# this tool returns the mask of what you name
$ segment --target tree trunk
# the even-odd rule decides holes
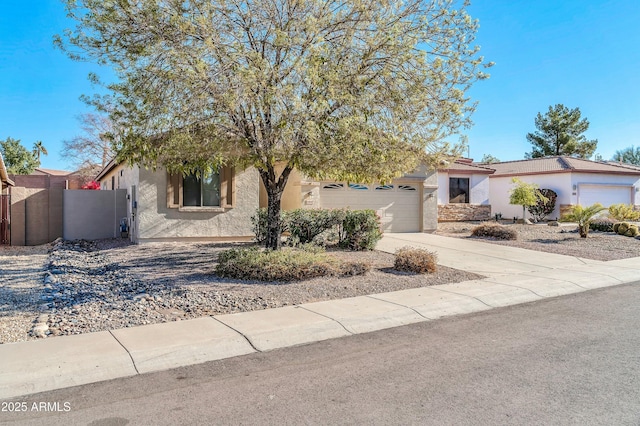
[[[281,218],[281,200],[288,177],[292,169],[288,164],[277,179],[273,165],[269,165],[266,170],[259,170],[260,174],[267,193],[267,232],[265,244],[266,249],[279,250],[281,246],[282,223]]]

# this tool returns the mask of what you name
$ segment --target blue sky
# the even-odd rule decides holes
[[[601,0],[475,0],[468,11],[481,22],[476,41],[487,60],[495,62],[490,79],[476,83],[468,94],[479,103],[473,118],[475,126],[467,131],[470,156],[478,160],[485,154],[491,154],[503,161],[522,159],[531,146],[526,140],[526,133],[535,131],[534,118],[538,112],[545,112],[550,105],[561,103],[570,108],[578,107],[591,124],[586,137],[599,140],[597,152],[607,159],[620,149],[640,143],[640,2],[636,0],[605,1]],[[66,18],[62,3],[57,0],[23,0],[15,2],[5,1],[0,19],[0,140],[10,136],[20,140],[29,149],[36,140],[42,140],[50,155],[42,157],[42,168],[71,169],[60,155],[63,141],[81,133],[76,116],[92,110],[78,99],[83,94],[92,94],[101,89],[88,83],[87,75],[90,71],[109,76],[109,71],[92,64],[71,61],[51,44],[53,35],[72,25]]]

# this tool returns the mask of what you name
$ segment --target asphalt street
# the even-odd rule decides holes
[[[590,291],[531,303],[363,334],[296,347],[265,352],[166,371],[43,393],[1,402],[0,422],[37,425],[213,424],[373,424],[476,425],[481,424],[640,425],[640,283]]]

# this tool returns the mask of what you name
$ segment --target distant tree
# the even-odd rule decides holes
[[[481,160],[481,163],[489,164],[501,162],[500,161],[497,157],[495,157],[490,154],[484,154]]]
[[[538,113],[535,120],[536,132],[527,134],[527,139],[533,146],[533,151],[525,154],[525,158],[536,158],[557,155],[564,155],[585,158],[590,158],[596,150],[598,140],[587,140],[583,133],[589,128],[589,121],[585,118],[581,119],[581,113],[579,108],[569,109],[560,103],[550,108],[545,115]]]
[[[479,68],[492,65],[484,62],[473,42],[478,23],[466,13],[467,1],[445,0],[338,1],[334,0],[126,1],[64,0],[69,17],[78,25],[55,39],[74,59],[90,59],[113,66],[118,75],[118,82],[109,86],[114,102],[110,117],[126,131],[117,146],[119,160],[151,167],[163,166],[171,172],[208,174],[222,166],[255,167],[266,189],[268,212],[266,247],[277,250],[281,244],[281,198],[290,175],[294,168],[312,178],[353,181],[386,181],[413,170],[422,162],[437,166],[442,157],[454,154],[446,140],[468,125],[475,106],[465,93],[475,81],[488,77]]]
[[[640,146],[638,147],[631,146],[622,150],[617,150],[612,159],[613,161],[617,161],[630,164],[640,165]]]
[[[523,221],[525,218],[525,208],[536,205],[539,200],[547,201],[546,197],[542,195],[537,184],[524,182],[519,179],[514,177],[512,181],[514,185],[510,192],[510,198],[509,203],[515,205],[521,205],[523,209]]]
[[[20,141],[9,137],[5,140],[0,140],[0,152],[2,154],[8,173],[19,175],[26,175],[32,173],[40,164],[40,163],[34,154],[21,145]]]
[[[101,169],[104,168],[114,155],[112,148],[112,143],[114,139],[114,127],[111,120],[107,116],[91,113],[87,113],[79,116],[77,118],[81,125],[83,133],[70,140],[63,141],[63,149],[60,156],[71,161],[75,169],[80,171],[84,175],[90,176],[94,178]]]
[[[39,164],[40,164],[40,156],[41,154],[48,155],[48,151],[47,150],[44,146],[42,142],[43,141],[36,141],[33,145],[32,154],[36,157]]]

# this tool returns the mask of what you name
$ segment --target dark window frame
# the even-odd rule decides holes
[[[470,204],[470,179],[467,177],[449,177],[449,203],[454,204]]]

